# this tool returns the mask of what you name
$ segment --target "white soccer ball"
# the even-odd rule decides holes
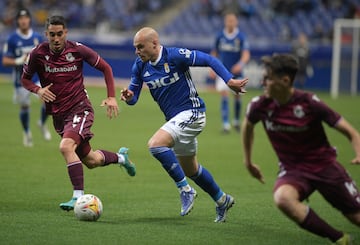
[[[74,209],[74,211],[76,218],[82,221],[95,221],[99,219],[103,211],[103,206],[101,201],[97,196],[90,194],[86,194],[81,196],[81,197],[77,199]]]

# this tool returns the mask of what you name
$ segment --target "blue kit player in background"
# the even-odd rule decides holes
[[[30,97],[31,93],[29,91],[22,87],[21,81],[21,77],[23,70],[23,65],[27,56],[33,48],[43,41],[43,37],[38,33],[33,31],[31,27],[31,17],[30,12],[26,9],[20,9],[16,16],[16,20],[17,28],[15,32],[10,35],[4,46],[2,64],[5,66],[13,66],[13,78],[15,89],[15,95],[16,103],[20,104],[20,120],[24,131],[23,142],[24,146],[29,147],[33,146],[32,136],[29,125],[30,119]],[[51,139],[51,135],[46,126],[45,123],[47,116],[44,105],[42,105],[40,117],[38,124],[46,141]]]
[[[250,58],[249,44],[244,33],[240,32],[238,26],[238,17],[233,13],[226,13],[224,19],[224,29],[217,35],[214,48],[211,53],[213,56],[218,57],[225,67],[235,75],[235,77],[242,78],[243,76],[243,69]],[[229,94],[230,90],[222,78],[212,73],[211,77],[215,79],[216,76],[216,90],[221,93],[221,114],[224,133],[228,133],[231,128],[229,112]],[[234,117],[233,126],[239,133],[240,129],[241,99],[240,94],[234,94]]]
[[[205,104],[199,96],[192,80],[189,68],[191,66],[210,66],[227,84],[230,88],[239,93],[245,93],[244,87],[248,79],[240,80],[232,79],[233,75],[226,69],[218,59],[199,51],[179,48],[172,48],[163,47],[160,43],[158,33],[150,27],[145,27],[138,31],[134,38],[134,46],[138,57],[133,65],[131,82],[128,88],[124,88],[121,92],[121,99],[131,106],[138,102],[143,83],[147,84],[153,98],[158,104],[165,116],[166,122],[152,137],[148,142],[148,146],[151,153],[162,165],[179,188],[181,203],[181,216],[185,216],[191,211],[197,192],[188,184],[186,176],[191,178],[197,185],[210,195],[216,203],[216,215],[215,222],[225,222],[227,211],[234,203],[234,198],[222,191],[206,168],[199,164],[196,157],[197,147],[197,137],[203,129],[206,123]]]

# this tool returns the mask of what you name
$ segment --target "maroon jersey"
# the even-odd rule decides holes
[[[29,56],[28,60],[24,66],[24,76],[31,77],[36,73],[37,73],[40,79],[41,86],[44,87],[52,83],[53,85],[49,88],[56,96],[56,100],[50,103],[46,103],[47,112],[50,114],[64,113],[72,108],[81,101],[86,100],[87,96],[83,81],[83,60],[94,67],[99,63],[100,57],[96,52],[80,43],[70,41],[66,41],[66,45],[64,49],[61,53],[55,53],[50,50],[48,42],[44,42],[33,49]]]
[[[318,172],[328,165],[336,162],[336,151],[329,143],[322,124],[323,121],[333,128],[341,117],[341,116],[319,100],[317,96],[313,94],[296,90],[288,103],[284,105],[279,105],[275,100],[261,96],[253,98],[248,106],[247,113],[247,118],[252,124],[256,124],[258,121],[262,121],[264,127],[274,149],[279,159],[281,166],[285,169],[296,169],[313,172]]]

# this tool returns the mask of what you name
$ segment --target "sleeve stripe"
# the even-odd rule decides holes
[[[99,64],[100,58],[99,54],[97,57],[97,59],[94,65],[93,66],[95,67]]]
[[[195,63],[196,59],[196,51],[193,51],[194,55],[193,62],[192,63],[192,67]]]

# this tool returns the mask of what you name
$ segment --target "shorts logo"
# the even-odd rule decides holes
[[[65,56],[67,61],[72,62],[75,60],[74,55],[73,57],[72,53],[67,53]]]
[[[73,120],[72,128],[73,127],[74,129],[79,122],[80,124],[81,119],[82,118],[76,115],[74,115]]]
[[[305,114],[301,105],[298,105],[294,107],[293,112],[295,116],[295,117],[299,118],[303,118]]]

